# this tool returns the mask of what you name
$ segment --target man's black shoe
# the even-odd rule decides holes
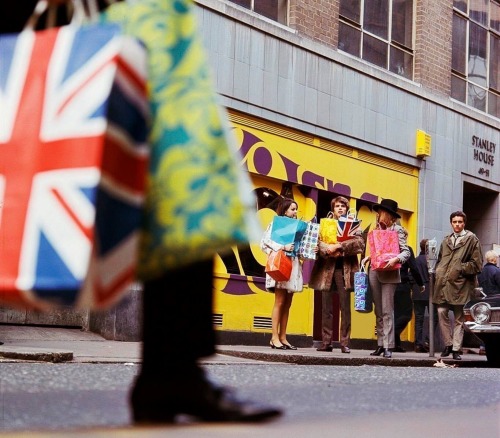
[[[462,359],[458,351],[452,351],[452,356],[454,360],[460,360]]]
[[[414,350],[415,352],[420,353],[426,353],[429,351],[425,349],[426,348],[420,345],[417,345]]]
[[[146,385],[139,381],[133,389],[131,400],[134,422],[144,424],[156,424],[171,423],[175,421],[177,415],[184,414],[206,422],[262,422],[279,416],[283,413],[278,408],[262,405],[254,402],[239,400],[229,389],[217,387],[205,378],[200,378],[192,380],[179,376],[178,380],[173,381]]]
[[[392,349],[393,352],[405,353],[406,351],[405,349],[400,346],[397,346]]]
[[[373,352],[369,354],[372,356],[380,356],[384,351],[384,347],[382,346],[378,346],[376,350]]]
[[[448,357],[452,352],[452,346],[450,345],[451,346],[446,346],[441,354],[441,357]]]
[[[316,349],[316,351],[328,352],[332,352],[333,351],[333,347],[330,345],[322,345],[322,346]]]

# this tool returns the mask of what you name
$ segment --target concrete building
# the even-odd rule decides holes
[[[469,216],[467,227],[479,236],[485,252],[500,242],[499,215],[500,168],[498,146],[500,142],[500,1],[489,0],[196,0],[196,9],[221,103],[227,108],[238,145],[258,196],[259,217],[264,225],[272,219],[271,201],[279,194],[293,195],[299,204],[300,216],[306,220],[324,217],[335,194],[348,196],[367,229],[375,219],[370,207],[383,198],[397,199],[404,226],[409,230],[409,244],[417,251],[421,237],[441,239],[450,231],[449,213],[461,209]],[[254,244],[217,258],[215,271],[216,305],[214,320],[224,342],[264,342],[270,331],[271,295],[263,290],[264,255]],[[319,336],[320,300],[307,286],[294,300],[289,326],[290,337],[299,345],[308,345]],[[137,290],[127,299],[135,305],[124,304],[104,315],[81,315],[81,324],[112,338],[131,339],[138,335],[134,310],[139,300]],[[373,340],[374,315],[353,314],[352,339]],[[307,262],[304,268],[306,284],[312,264]],[[412,341],[412,324],[402,338]]]
[[[373,220],[370,206],[384,198],[397,199],[409,234],[409,242],[418,254],[418,242],[422,237],[441,239],[450,231],[449,213],[462,208],[469,217],[467,227],[478,234],[485,252],[499,242],[499,206],[500,170],[497,147],[500,141],[500,7],[499,1],[407,0],[290,0],[286,1],[230,0],[197,0],[200,22],[222,103],[228,109],[246,165],[253,179],[258,196],[269,187],[277,193],[294,193],[303,218],[309,220],[327,213],[332,193],[349,196],[366,228]],[[222,331],[240,335],[268,333],[272,299],[264,295],[261,302],[254,294],[242,295],[241,288],[233,287],[239,298],[230,297],[231,287],[219,288],[216,319]],[[294,300],[289,331],[309,338],[318,338],[319,298],[307,290]],[[373,340],[372,318],[353,314],[353,338]],[[252,256],[262,264],[266,262],[257,248],[251,247]],[[253,264],[243,264],[243,276],[253,275]],[[265,201],[259,200],[259,213],[265,217]],[[411,324],[405,336],[411,341],[413,330]]]

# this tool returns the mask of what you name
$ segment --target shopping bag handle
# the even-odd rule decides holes
[[[97,21],[99,16],[99,9],[96,0],[87,0],[86,3],[88,7],[88,13],[86,13],[82,0],[71,0],[67,3],[72,6],[72,17],[69,24],[76,26],[81,26],[86,18],[90,21]],[[36,5],[34,10],[27,22],[23,30],[26,31],[33,31],[40,18],[45,11],[47,11],[47,28],[54,27],[56,19],[57,6],[48,4],[50,3],[46,0],[39,0]]]
[[[368,256],[364,258],[363,258],[360,263],[360,272],[366,272],[366,268],[365,267],[366,263],[370,260],[370,257]]]

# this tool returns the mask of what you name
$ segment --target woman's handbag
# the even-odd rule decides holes
[[[23,33],[0,36],[0,64],[3,78],[0,82],[0,179],[1,220],[0,225],[0,296],[3,303],[43,310],[57,305],[98,308],[115,303],[134,281],[137,249],[144,197],[149,150],[146,145],[148,118],[146,90],[146,56],[143,46],[132,38],[123,36],[118,26],[106,24],[81,25],[74,19],[70,25],[38,31],[32,30],[38,16],[45,9],[46,3],[40,1],[33,18]],[[84,14],[75,0],[75,17],[82,18]]]
[[[398,233],[394,230],[384,230],[376,229],[368,232],[368,242],[370,249],[371,267],[374,271],[393,270],[397,270],[401,268],[401,264],[397,263],[393,266],[389,268],[385,267],[389,259],[399,256],[400,251]]]
[[[271,251],[268,257],[265,270],[266,273],[275,280],[280,282],[289,280],[291,276],[292,268],[292,262],[291,258],[287,256],[283,250],[277,251]]]
[[[369,280],[368,275],[365,271],[364,265],[361,265],[360,271],[354,273],[354,306],[355,310],[361,313],[367,313],[372,312],[373,308],[373,300],[371,292],[369,285]]]

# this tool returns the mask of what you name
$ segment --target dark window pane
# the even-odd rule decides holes
[[[496,94],[490,92],[489,94],[488,101],[488,113],[496,117],[500,118],[500,96]]]
[[[393,0],[392,23],[392,40],[401,44],[408,48],[412,48],[413,3],[413,0]]]
[[[244,7],[250,9],[251,5],[251,0],[229,0],[232,2],[236,4]]]
[[[476,22],[488,27],[488,0],[470,0],[470,4],[469,17]]]
[[[472,22],[469,25],[469,48],[468,71],[468,80],[485,87],[487,86],[487,61],[486,56],[487,44],[486,44],[488,33],[486,29]]]
[[[349,19],[357,23],[360,23],[360,0],[340,0],[340,7],[339,11],[340,15]]]
[[[459,10],[465,13],[467,12],[467,0],[454,0],[453,2],[453,6]]]
[[[386,43],[375,38],[365,34],[363,37],[363,52],[362,59],[367,61],[380,67],[387,69],[387,51],[388,47]]]
[[[462,79],[456,76],[452,75],[451,80],[451,97],[455,99],[464,103],[466,102],[466,82]]]
[[[467,50],[466,41],[466,35],[467,21],[461,17],[454,13],[453,18],[452,46],[452,69],[465,75],[466,57]]]
[[[491,33],[490,42],[490,80],[489,87],[500,91],[500,38],[495,36]]]
[[[364,2],[363,29],[378,36],[387,40],[388,38],[388,0],[372,0]]]
[[[408,79],[412,79],[413,75],[413,56],[410,54],[394,47],[390,47],[390,71],[404,77]]]
[[[254,12],[262,15],[275,21],[278,21],[278,0],[254,0]]]
[[[338,49],[360,58],[360,50],[361,32],[357,29],[344,23],[340,22],[339,27],[339,42]]]
[[[487,94],[486,90],[475,85],[471,83],[468,83],[468,91],[467,104],[477,109],[486,112],[486,94]]]
[[[500,4],[492,0],[490,6],[490,27],[498,32],[500,32]]]

